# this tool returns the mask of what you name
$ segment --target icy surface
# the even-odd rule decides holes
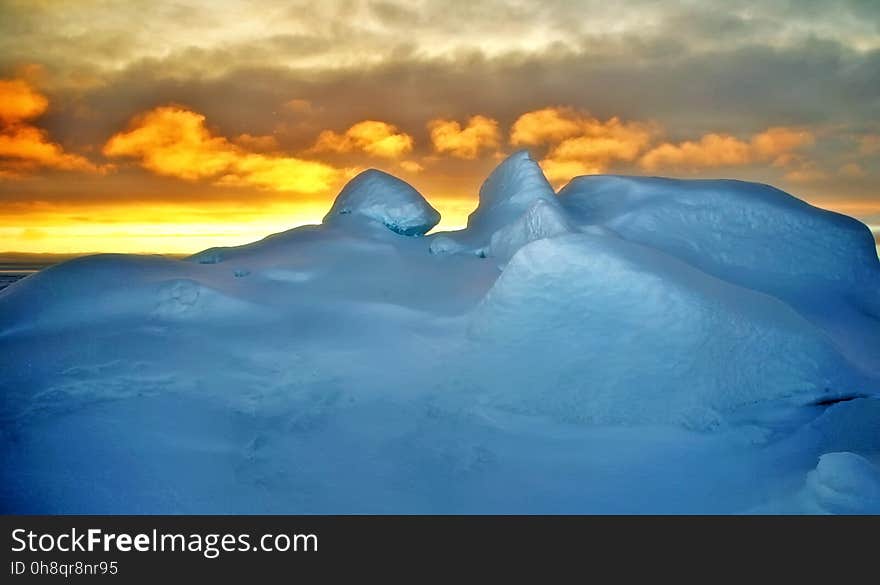
[[[134,513],[582,513],[876,513],[880,454],[880,270],[861,223],[817,209],[770,187],[745,183],[614,177],[580,177],[556,196],[529,155],[516,152],[489,177],[465,230],[417,237],[435,226],[439,215],[409,185],[375,170],[359,175],[345,187],[322,225],[293,229],[245,246],[209,249],[182,261],[155,256],[101,255],[73,260],[25,278],[0,292],[0,503],[3,512]]]

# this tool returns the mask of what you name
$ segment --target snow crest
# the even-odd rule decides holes
[[[552,187],[535,161],[524,150],[515,152],[497,166],[480,188],[478,206],[468,217],[467,227],[463,230],[443,235],[444,241],[437,243],[437,253],[465,252],[483,257],[499,255],[502,263],[511,256],[515,249],[535,239],[568,231],[563,211]]]
[[[440,220],[440,214],[409,184],[380,170],[370,169],[359,174],[346,184],[337,197],[332,207],[324,219],[324,223],[338,222],[341,216],[351,215],[356,218],[365,218],[381,223],[394,232],[408,236],[420,236],[431,230]]]

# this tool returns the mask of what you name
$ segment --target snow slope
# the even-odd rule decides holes
[[[0,292],[0,507],[4,512],[179,513],[412,513],[581,513],[876,513],[880,451],[880,336],[877,256],[868,254],[864,226],[848,218],[822,211],[770,187],[738,182],[679,181],[630,177],[580,177],[556,195],[529,154],[520,151],[499,165],[480,190],[479,205],[462,231],[426,235],[440,217],[413,187],[380,171],[366,171],[346,185],[321,225],[297,228],[245,246],[209,249],[183,261],[153,256],[101,255],[73,260],[30,276]]]

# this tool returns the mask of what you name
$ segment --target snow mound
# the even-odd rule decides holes
[[[481,256],[488,256],[491,239],[496,232],[519,221],[525,224],[547,223],[561,224],[563,213],[554,191],[537,163],[532,159],[527,151],[523,150],[512,154],[495,168],[480,188],[478,206],[468,217],[467,227],[463,230],[447,233],[442,236],[456,243],[438,243],[438,248],[442,245],[442,253],[468,252]],[[511,228],[507,234],[498,235],[498,250],[503,253],[512,253],[500,241],[513,239],[515,231],[529,230],[529,226],[525,225],[518,228]],[[532,220],[523,219],[531,210],[533,215]],[[554,211],[558,217],[549,220]],[[539,202],[545,207],[536,207]]]
[[[826,332],[868,376],[880,377],[880,266],[870,229],[853,218],[819,209],[771,186],[732,180],[687,180],[616,176],[589,176],[576,178],[559,192],[559,199],[573,222],[580,227],[601,227],[625,239],[668,253],[707,273],[740,286],[776,296]]]
[[[606,226],[625,239],[653,247],[680,258],[714,275],[762,290],[778,291],[791,286],[793,281],[808,279],[812,282],[877,282],[879,265],[872,234],[866,226],[850,217],[819,209],[778,189],[766,185],[730,180],[680,180],[661,178],[615,176],[587,176],[574,179],[560,191],[559,198],[566,211],[580,224]]]
[[[691,427],[708,428],[717,425],[720,415],[757,402],[811,403],[847,385],[846,365],[819,330],[777,299],[721,281],[661,252],[621,239],[581,233],[534,241],[517,252],[472,317],[471,334],[480,347],[474,377],[483,380],[494,403],[517,412],[538,413],[573,422],[630,423],[683,422]]]
[[[849,452],[834,452],[822,455],[816,468],[807,475],[806,484],[806,494],[810,502],[822,512],[837,514],[880,514],[880,469],[865,458],[857,454]]]
[[[142,256],[115,254],[102,254],[79,258],[48,268],[24,279],[0,293],[0,335],[22,330],[59,329],[103,322],[126,315],[146,316],[154,308],[156,299],[154,287],[149,283],[181,274],[183,263],[157,256]]]
[[[482,185],[479,194],[479,203],[477,208],[468,218],[468,229],[492,226],[496,229],[518,217],[538,200],[542,200],[554,206],[558,205],[554,191],[536,161],[531,158],[528,151],[522,150],[514,153],[497,166]]]
[[[361,173],[348,182],[337,197],[332,207],[324,219],[324,224],[336,222],[343,216],[361,217],[381,223],[394,232],[408,236],[420,236],[431,230],[440,220],[440,215],[412,186],[400,179],[378,170],[370,169]]]
[[[530,242],[545,238],[561,235],[573,231],[567,218],[558,206],[553,205],[544,199],[538,199],[531,204],[523,214],[516,220],[493,233],[485,253],[488,256],[496,258],[503,263],[507,262],[519,249]]]

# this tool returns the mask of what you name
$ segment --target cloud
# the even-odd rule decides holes
[[[299,114],[310,114],[313,110],[312,104],[309,100],[296,98],[286,101],[283,106],[290,111]]]
[[[400,162],[400,167],[405,171],[411,173],[419,173],[424,171],[424,167],[419,163],[415,161],[409,160],[405,160]]]
[[[38,92],[25,81],[20,79],[0,80],[0,123],[6,126],[15,124],[38,117],[45,112],[49,104],[48,99]]]
[[[796,128],[772,127],[751,137],[747,142],[728,134],[716,133],[705,134],[699,140],[676,143],[667,142],[656,146],[642,156],[639,161],[640,166],[648,171],[667,170],[681,170],[694,171],[698,169],[731,166],[740,166],[758,163],[771,163],[776,166],[786,166],[797,160],[798,151],[815,143],[815,137],[811,131]],[[803,172],[791,175],[796,177],[807,176]]]
[[[551,107],[525,113],[516,120],[511,129],[510,140],[513,145],[551,145],[541,164],[549,180],[555,183],[562,182],[578,175],[603,172],[615,162],[632,162],[647,147],[658,130],[657,126],[649,122],[623,121],[617,117],[601,120],[572,108],[562,107]]]
[[[845,177],[854,178],[861,178],[866,176],[866,172],[862,166],[856,163],[851,162],[845,164],[841,166],[839,170],[839,174]]]
[[[816,180],[822,176],[813,163],[804,159],[801,151],[815,143],[815,135],[807,129],[790,127],[771,127],[744,140],[728,134],[711,132],[697,139],[677,143],[665,142],[659,144],[655,142],[662,129],[658,124],[649,121],[623,120],[616,116],[603,120],[569,107],[549,107],[528,112],[518,117],[511,127],[510,141],[513,145],[546,146],[548,150],[540,163],[550,181],[559,184],[579,175],[603,173],[616,163],[635,164],[648,171],[688,171],[727,166],[742,166],[760,163],[786,168],[787,178],[800,182]]]
[[[62,146],[50,140],[46,131],[31,124],[30,121],[40,116],[48,109],[49,100],[25,81],[20,79],[0,80],[0,178],[16,178],[26,175],[41,167],[61,170],[97,172],[102,170],[82,156],[66,152]]]
[[[323,192],[334,186],[342,178],[343,172],[327,164],[276,154],[254,153],[242,144],[234,144],[223,137],[213,135],[205,124],[205,116],[179,106],[162,106],[133,118],[127,130],[113,135],[102,148],[105,156],[137,158],[143,167],[158,174],[189,180],[212,179],[215,184],[233,186],[253,186],[268,190],[297,192],[307,194]]]
[[[751,145],[754,158],[759,161],[770,160],[777,166],[785,166],[792,157],[794,152],[815,144],[815,135],[810,131],[802,128],[772,127],[753,136],[751,140]]]
[[[809,161],[787,171],[784,176],[786,180],[796,183],[810,183],[827,179],[828,174],[819,168],[813,163]]]
[[[243,148],[258,152],[271,152],[280,150],[280,146],[274,135],[252,135],[244,132],[233,140]]]
[[[538,145],[559,142],[563,140],[580,134],[584,125],[588,126],[598,122],[567,107],[549,107],[522,114],[514,123],[511,129],[510,142],[514,145]]]
[[[481,115],[476,115],[469,118],[466,126],[462,127],[460,123],[454,120],[436,119],[429,122],[427,126],[429,130],[432,144],[436,153],[447,153],[455,157],[470,160],[476,159],[483,150],[494,150],[498,148],[500,143],[500,133],[497,120]]]
[[[398,131],[397,127],[382,121],[366,120],[353,125],[341,134],[328,130],[322,131],[312,149],[315,152],[331,152],[342,153],[363,152],[369,155],[385,158],[398,158],[412,151],[414,142],[413,138],[408,134]]]

